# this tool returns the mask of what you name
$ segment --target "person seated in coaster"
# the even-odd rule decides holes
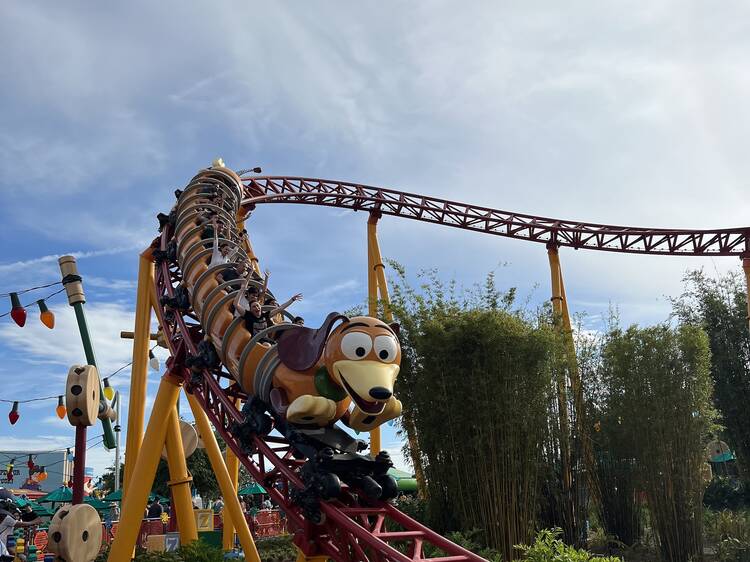
[[[218,280],[222,283],[239,279],[245,279],[251,275],[251,269],[248,265],[247,261],[242,259],[232,264],[232,266],[219,272],[217,275]]]
[[[266,292],[267,283],[270,272],[266,271],[263,289],[258,298],[254,298],[245,307],[242,297],[246,292],[249,283],[249,279],[247,279],[242,289],[238,295],[234,303],[235,311],[235,315],[243,317],[245,321],[245,327],[250,332],[253,337],[273,324],[271,317],[280,313],[293,303],[302,299],[302,294],[296,294],[282,305],[280,305],[269,311],[263,312],[261,302],[263,302]],[[276,343],[272,340],[264,337],[261,341],[268,343]]]
[[[266,269],[262,288],[260,291],[256,285],[249,286],[253,276],[246,276],[242,288],[238,291],[235,299],[230,308],[236,317],[243,316],[250,306],[253,301],[262,301],[261,295],[266,295],[268,279],[271,273]]]
[[[213,249],[209,263],[209,267],[221,264],[229,263],[232,259],[239,251],[240,247],[236,244],[233,250],[228,242],[223,242],[219,245],[219,237],[216,228],[214,228]]]

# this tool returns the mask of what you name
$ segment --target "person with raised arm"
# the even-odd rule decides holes
[[[239,249],[238,245],[231,249],[229,243],[225,242],[219,245],[219,236],[216,222],[214,219],[213,224],[214,229],[213,248],[209,265],[211,267],[230,262],[234,256],[238,253]]]

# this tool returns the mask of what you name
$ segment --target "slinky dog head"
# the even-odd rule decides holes
[[[393,386],[400,369],[401,351],[396,332],[397,325],[390,326],[379,320],[369,317],[354,317],[350,319],[337,313],[331,313],[318,330],[303,327],[289,330],[285,332],[278,344],[279,359],[289,368],[299,371],[310,370],[322,358],[328,372],[334,382],[343,387],[358,407],[365,413],[375,415],[380,414],[393,393]],[[334,324],[340,320],[344,321],[334,329]]]

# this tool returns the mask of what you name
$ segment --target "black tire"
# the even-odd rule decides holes
[[[341,482],[337,475],[330,473],[322,474],[317,477],[316,490],[320,497],[325,500],[337,498],[341,492]]]
[[[377,483],[381,486],[382,490],[381,494],[380,499],[385,501],[393,499],[398,496],[398,486],[397,481],[393,477],[388,475],[384,475],[377,478]]]
[[[368,476],[364,476],[361,481],[361,487],[363,491],[369,498],[374,499],[380,499],[383,490],[381,486],[372,477]]]

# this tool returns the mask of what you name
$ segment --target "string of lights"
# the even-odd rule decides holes
[[[54,314],[47,308],[46,301],[55,296],[65,291],[65,287],[58,290],[42,298],[28,304],[22,305],[19,298],[18,293],[14,292],[8,294],[11,301],[11,310],[7,312],[0,314],[0,318],[10,315],[11,317],[20,328],[25,325],[27,315],[26,308],[34,306],[38,306],[40,310],[40,319],[42,323],[50,329],[54,328],[55,319]]]
[[[34,291],[40,289],[46,288],[61,284],[63,281],[57,281],[48,284],[32,287],[25,289],[14,291],[15,294],[19,295]],[[10,296],[11,292],[6,293],[0,293],[0,297],[6,297]]]
[[[30,456],[32,457],[40,455],[66,451],[71,452],[74,448],[74,443],[73,445],[47,450],[42,450],[30,452],[23,452],[20,454],[9,454],[5,452],[0,452],[0,461],[13,460],[26,456]],[[88,438],[86,442],[88,443],[95,440],[104,438],[102,433]]]
[[[63,395],[51,395],[24,399],[14,399],[0,398],[0,403],[12,403],[12,408],[8,415],[11,425],[14,425],[19,420],[20,416],[19,408],[21,404],[57,399],[58,403],[56,409],[56,415],[63,420],[67,413]],[[103,378],[103,393],[107,400],[113,400],[115,393],[114,389],[110,384],[110,380],[132,365],[132,360],[131,360]],[[153,353],[153,349],[158,346],[155,344],[149,350],[149,365],[155,371],[159,371],[160,367],[159,361]]]
[[[4,458],[6,480],[12,484],[15,471],[16,460],[20,458],[28,456],[28,461],[25,463],[29,471],[29,478],[38,483],[47,479],[48,475],[48,469],[65,462],[73,462],[74,457],[70,455],[74,445],[67,447],[45,451],[9,453],[0,452]],[[45,465],[37,465],[35,459],[42,455],[55,453],[58,452],[68,452],[61,460]],[[103,434],[99,434],[86,440],[87,445],[86,449],[87,451],[104,442]]]

